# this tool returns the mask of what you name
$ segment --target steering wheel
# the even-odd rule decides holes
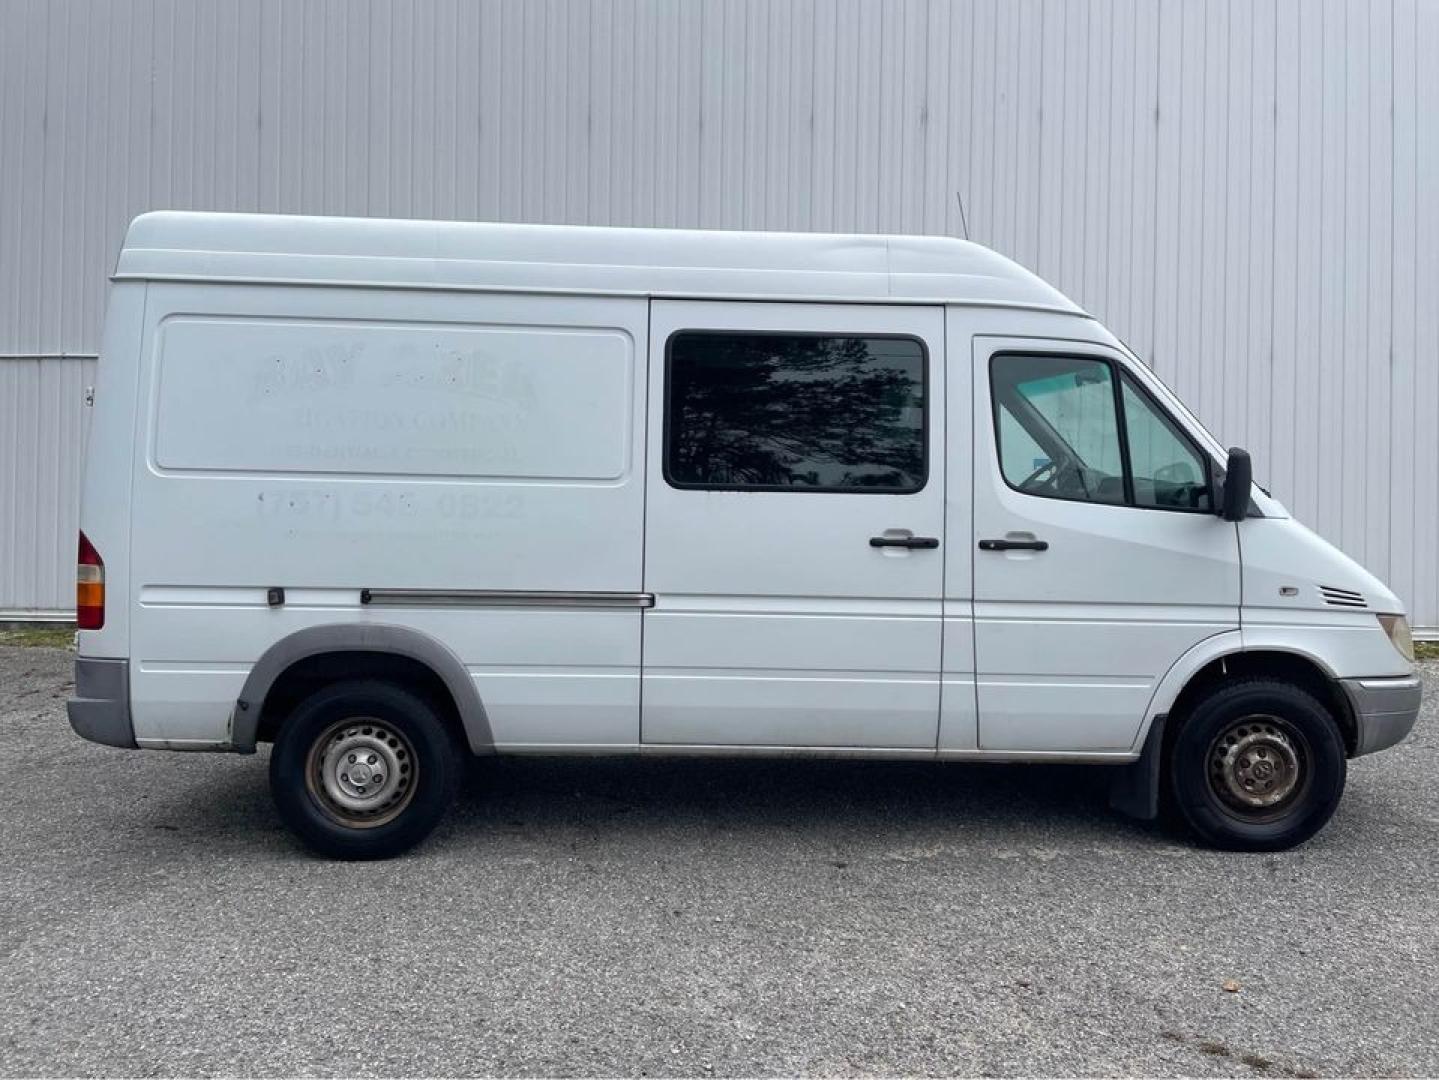
[[[1052,474],[1046,482],[1054,480],[1059,472],[1060,464],[1054,460],[1050,460],[1038,467],[1016,486],[1021,490],[1028,490],[1040,477],[1046,473]]]

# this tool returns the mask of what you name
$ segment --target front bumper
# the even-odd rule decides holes
[[[1416,675],[1396,678],[1375,678],[1341,679],[1340,683],[1352,706],[1357,728],[1355,757],[1389,748],[1403,740],[1411,731],[1418,715],[1422,693],[1421,679]]]
[[[81,737],[96,743],[123,748],[136,748],[130,706],[127,660],[78,657],[75,662],[75,696],[67,701],[67,712],[71,726]]]

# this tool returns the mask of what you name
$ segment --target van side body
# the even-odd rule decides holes
[[[1131,764],[1141,780],[1137,811],[1152,813],[1170,714],[1190,715],[1234,677],[1293,686],[1331,719],[1341,759],[1402,740],[1418,714],[1419,682],[1403,649],[1402,604],[1381,582],[1301,526],[1257,486],[1242,522],[1215,513],[1227,454],[1175,398],[1109,331],[1035,276],[980,246],[944,238],[756,234],[160,213],[133,222],[111,288],[83,486],[81,530],[103,561],[103,626],[80,631],[72,725],[86,738],[121,747],[252,752],[325,687],[362,677],[413,692],[474,753],[799,754]],[[1279,780],[1323,758],[1298,721],[1273,735]],[[1238,749],[1228,777],[1242,813],[1247,783],[1276,783]]]

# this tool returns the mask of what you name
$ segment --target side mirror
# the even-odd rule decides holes
[[[1230,448],[1228,455],[1221,499],[1220,514],[1224,521],[1239,522],[1246,517],[1250,501],[1252,482],[1252,466],[1250,456],[1244,449]]]

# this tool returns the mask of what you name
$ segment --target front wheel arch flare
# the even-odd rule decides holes
[[[1195,704],[1227,683],[1247,679],[1262,678],[1294,685],[1317,699],[1333,716],[1344,742],[1347,756],[1353,757],[1357,744],[1357,725],[1349,699],[1337,682],[1317,661],[1302,653],[1264,649],[1223,653],[1209,660],[1190,675],[1167,710],[1171,718],[1169,739],[1178,726],[1175,721],[1185,715]]]

